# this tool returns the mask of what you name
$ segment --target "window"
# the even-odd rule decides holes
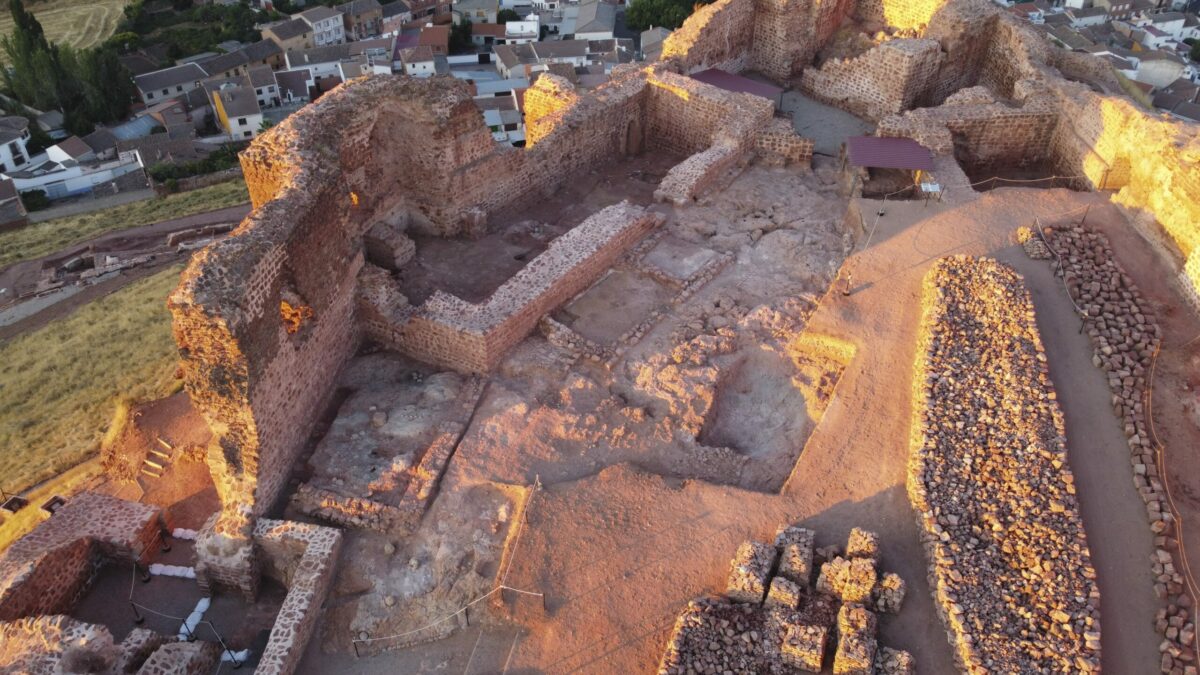
[[[154,94],[151,92],[147,92],[146,94],[146,98],[147,100],[151,100],[154,98]]]
[[[263,92],[262,88],[256,88],[256,94],[261,96],[263,93]]]
[[[247,118],[243,117],[239,118],[238,119],[238,124],[241,126],[246,126],[247,124]]]
[[[178,92],[182,92],[183,90],[182,85],[177,85],[176,91]]]
[[[169,89],[164,88],[162,91],[162,95],[168,95],[169,91]]]
[[[243,133],[243,137],[248,138],[252,136],[252,132],[250,131],[246,131]]]

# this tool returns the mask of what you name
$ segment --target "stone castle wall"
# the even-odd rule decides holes
[[[880,25],[899,31],[908,32],[918,32],[924,29],[939,10],[949,2],[949,0],[857,0],[856,16],[862,21]]]
[[[663,42],[661,61],[676,61],[684,73],[692,73],[711,68],[718,68],[731,72],[739,72],[749,67],[751,63],[750,54],[755,37],[755,0],[718,0],[701,7],[688,18],[681,27],[670,34]]]

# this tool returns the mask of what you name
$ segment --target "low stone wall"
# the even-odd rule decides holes
[[[796,134],[791,120],[775,117],[756,133],[754,147],[758,160],[768,165],[779,166],[792,166],[811,168],[814,143],[811,139],[805,138]]]
[[[1086,312],[1085,325],[1094,347],[1093,363],[1107,374],[1115,414],[1123,423],[1129,447],[1134,484],[1146,507],[1149,526],[1155,536],[1156,551],[1152,560],[1156,596],[1163,601],[1156,626],[1164,640],[1160,666],[1163,674],[1194,665],[1190,656],[1194,649],[1195,627],[1183,577],[1172,551],[1178,549],[1177,525],[1166,498],[1148,418],[1147,391],[1154,356],[1161,343],[1161,331],[1150,305],[1113,257],[1108,240],[1100,233],[1077,225],[1048,228],[1046,237],[1056,256],[1051,256],[1056,273],[1062,276],[1071,296]]]
[[[171,194],[191,191],[234,180],[242,180],[242,170],[239,165],[219,172],[180,179],[177,182],[174,190],[168,188],[164,183],[154,182],[153,188],[157,196],[165,196]]]
[[[255,672],[259,675],[289,675],[295,671],[313,634],[318,616],[332,582],[342,542],[341,530],[298,522],[260,519],[254,529],[254,542],[262,549],[266,570],[279,575],[279,580],[287,586],[288,590]]]
[[[1099,595],[1066,454],[1064,427],[1035,321],[1031,299],[1019,275],[994,260],[958,256],[937,261],[924,279],[924,309],[914,375],[914,423],[907,487],[929,563],[930,586],[960,668],[965,672],[1098,672],[1100,665]]]
[[[911,109],[917,103],[927,99],[943,57],[939,43],[930,39],[896,39],[885,42],[852,59],[834,59],[826,62],[819,67],[804,70],[799,87],[811,97],[868,119],[875,120]]]
[[[428,362],[466,372],[489,372],[510,348],[526,336],[544,314],[586,288],[598,278],[621,253],[662,221],[662,217],[625,201],[600,211],[552,242],[549,247],[498,289],[485,303],[475,305],[442,292],[436,293],[408,317],[400,317],[383,338],[383,343]]]
[[[84,492],[70,499],[52,516],[9,547],[0,558],[0,620],[11,620],[29,616],[69,612],[91,583],[101,566],[110,558],[141,562],[159,534],[162,526],[159,510],[152,506],[122,500],[96,493]]]

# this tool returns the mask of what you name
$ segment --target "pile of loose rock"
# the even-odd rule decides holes
[[[704,674],[821,672],[831,656],[833,672],[840,675],[910,675],[916,671],[911,654],[877,645],[877,612],[898,613],[903,602],[906,584],[895,574],[878,574],[879,543],[876,534],[854,528],[844,552],[835,547],[814,550],[814,532],[797,526],[780,527],[773,545],[750,541],[740,545],[733,559],[725,599],[705,598],[691,602],[678,619],[658,671],[662,675]],[[815,588],[811,585],[813,570],[819,570]]]
[[[1030,297],[1018,273],[992,259],[958,256],[937,261],[925,279],[923,319],[916,366],[914,442],[909,465],[908,489],[929,561],[931,586],[957,660],[964,672],[1095,672],[1100,666],[1099,596],[1066,455],[1064,427],[1036,325]]]
[[[1178,550],[1174,517],[1167,502],[1148,422],[1149,411],[1145,407],[1151,365],[1162,334],[1148,303],[1113,257],[1109,242],[1101,233],[1076,225],[1047,228],[1044,235],[1060,257],[1052,265],[1085,315],[1083,320],[1094,347],[1093,363],[1107,374],[1115,414],[1122,420],[1130,451],[1134,484],[1146,505],[1149,525],[1154,534],[1156,550],[1151,560],[1155,577],[1155,593],[1164,603],[1157,617],[1157,628],[1165,639],[1160,646],[1162,672],[1195,673],[1195,626],[1190,614],[1191,603],[1172,553]]]

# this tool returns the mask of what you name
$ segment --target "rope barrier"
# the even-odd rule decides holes
[[[1151,366],[1143,401],[1148,427],[1155,450],[1155,463],[1171,515],[1174,520],[1181,566],[1187,592],[1192,601],[1192,621],[1195,622],[1195,610],[1200,607],[1200,584],[1197,583],[1189,561],[1184,535],[1183,519],[1172,492],[1163,454],[1165,447],[1158,436],[1154,421],[1153,410],[1153,392],[1158,359],[1162,349],[1161,339],[1151,358]],[[1042,232],[1039,217],[1035,216],[1039,234],[1049,250],[1055,255],[1059,263],[1059,268],[1065,272],[1061,256],[1049,243]],[[1075,301],[1067,286],[1064,272],[1063,281],[1067,296],[1082,316],[1086,316]],[[1192,644],[1193,655],[1200,661],[1200,644]],[[1200,334],[1191,340],[1182,344],[1179,349],[1185,348],[1200,338]],[[1085,209],[1075,209],[1052,217],[1056,218]]]
[[[1170,483],[1163,456],[1165,445],[1160,441],[1154,424],[1153,411],[1153,392],[1157,361],[1162,348],[1161,340],[1152,357],[1150,373],[1145,398],[1145,408],[1148,426],[1155,449],[1155,459],[1159,474],[1171,513],[1176,522],[1179,556],[1185,579],[1188,593],[1192,600],[1192,622],[1195,623],[1195,611],[1200,605],[1200,588],[1197,584],[1189,562],[1185,540],[1182,515],[1176,504],[1170,487]],[[1192,647],[1195,657],[1200,661],[1200,646],[1194,643]]]

